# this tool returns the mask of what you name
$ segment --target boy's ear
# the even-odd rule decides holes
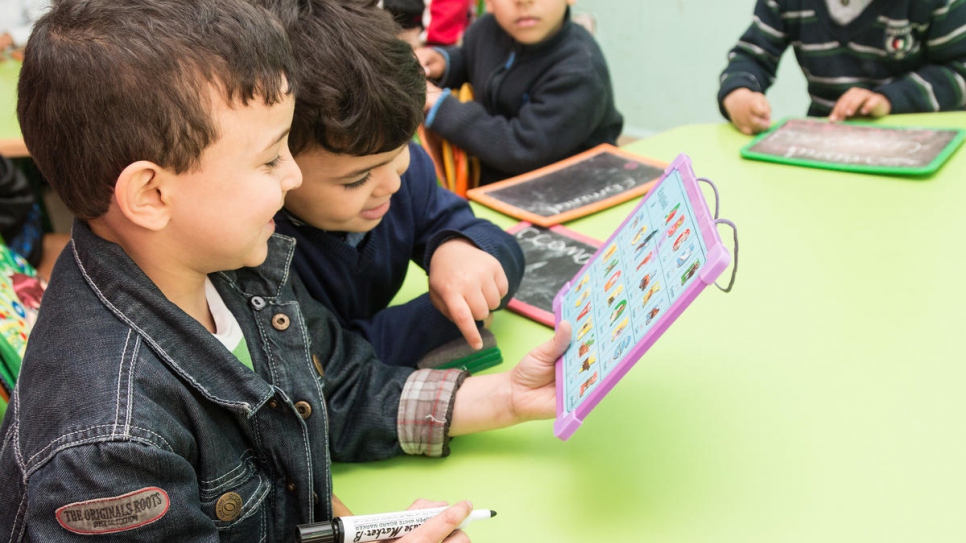
[[[137,161],[127,166],[120,174],[115,186],[115,199],[123,215],[130,221],[146,229],[157,231],[163,229],[170,219],[170,210],[167,204],[165,180],[168,176],[163,168],[150,161]]]

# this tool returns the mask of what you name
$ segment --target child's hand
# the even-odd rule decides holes
[[[430,47],[420,47],[414,50],[417,58],[421,64],[428,79],[437,79],[445,73],[446,65],[446,61],[443,55],[438,51]]]
[[[747,88],[740,88],[733,91],[724,98],[723,105],[732,122],[738,130],[747,135],[753,135],[768,129],[771,123],[770,119],[771,109],[765,95]]]
[[[859,87],[853,87],[844,93],[838,100],[829,116],[829,121],[841,121],[856,116],[860,116],[876,118],[888,115],[891,111],[891,103],[884,95]]]
[[[571,337],[571,325],[564,320],[557,326],[553,338],[530,351],[512,370],[495,374],[474,375],[467,378],[457,392],[449,434],[455,436],[507,427],[521,422],[554,418],[556,411],[555,363],[569,345]]]
[[[435,251],[430,263],[429,280],[429,294],[433,305],[456,324],[471,347],[478,350],[484,345],[475,321],[485,320],[492,309],[499,306],[509,287],[506,275],[498,260],[463,238],[455,238],[442,243]]]
[[[463,530],[457,530],[457,526],[464,521],[472,511],[472,504],[467,501],[462,501],[445,510],[410,532],[404,537],[393,540],[398,543],[469,543],[470,539]],[[420,499],[413,503],[407,510],[424,509],[445,506],[447,502],[434,502]]]
[[[558,324],[551,340],[540,345],[528,353],[511,371],[511,406],[519,422],[552,418],[556,415],[555,374],[555,362],[564,352],[571,342],[571,327],[568,321],[563,321]]]
[[[424,107],[424,113],[428,112],[435,104],[439,99],[442,93],[442,89],[441,89],[432,83],[427,81],[426,99]]]

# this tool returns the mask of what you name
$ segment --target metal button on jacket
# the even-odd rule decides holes
[[[276,330],[283,331],[289,328],[291,322],[288,316],[282,313],[278,313],[272,317],[272,325]]]
[[[312,413],[312,407],[308,402],[304,401],[299,401],[295,403],[295,407],[300,416],[304,419],[308,419]]]
[[[241,513],[243,503],[240,495],[234,492],[227,492],[220,497],[216,503],[216,515],[218,519],[224,522],[229,522],[235,520]]]
[[[314,365],[316,370],[320,377],[324,377],[325,373],[322,365],[320,360],[316,354],[312,354],[312,361]]]
[[[258,296],[253,296],[250,300],[251,307],[257,311],[263,309],[267,305],[265,301],[262,297]]]

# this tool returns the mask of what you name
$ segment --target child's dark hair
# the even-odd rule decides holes
[[[361,156],[385,152],[398,148],[410,140],[423,120],[423,105],[425,101],[425,74],[409,44],[397,38],[400,29],[389,13],[378,7],[375,0],[255,0],[277,14],[288,31],[294,52],[299,89],[289,143],[292,153],[298,154],[315,144],[332,153]]]
[[[212,88],[217,88],[228,103],[247,104],[256,98],[271,106],[293,91],[292,51],[280,23],[262,9],[238,0],[64,0],[53,3],[51,10],[37,21],[27,45],[18,88],[18,116],[25,142],[42,173],[77,217],[90,220],[107,212],[118,176],[130,164],[143,159],[180,174],[198,166],[202,152],[220,138],[212,117]]]

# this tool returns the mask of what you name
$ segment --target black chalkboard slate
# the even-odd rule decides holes
[[[550,327],[554,326],[553,300],[555,296],[591,258],[600,246],[600,242],[561,226],[546,228],[534,225],[527,222],[521,222],[507,230],[515,236],[523,251],[525,259],[525,273],[520,285],[512,300],[508,304],[509,309]]]
[[[957,129],[883,126],[874,124],[850,122],[833,123],[815,119],[786,119],[742,148],[741,155],[746,158],[802,166],[868,173],[921,176],[933,173],[944,163],[963,141],[966,131]]]
[[[467,191],[467,197],[504,213],[540,226],[547,227],[604,209],[645,194],[654,183],[664,172],[666,163],[637,155],[608,144],[602,144],[589,150],[559,162],[516,177]]]

